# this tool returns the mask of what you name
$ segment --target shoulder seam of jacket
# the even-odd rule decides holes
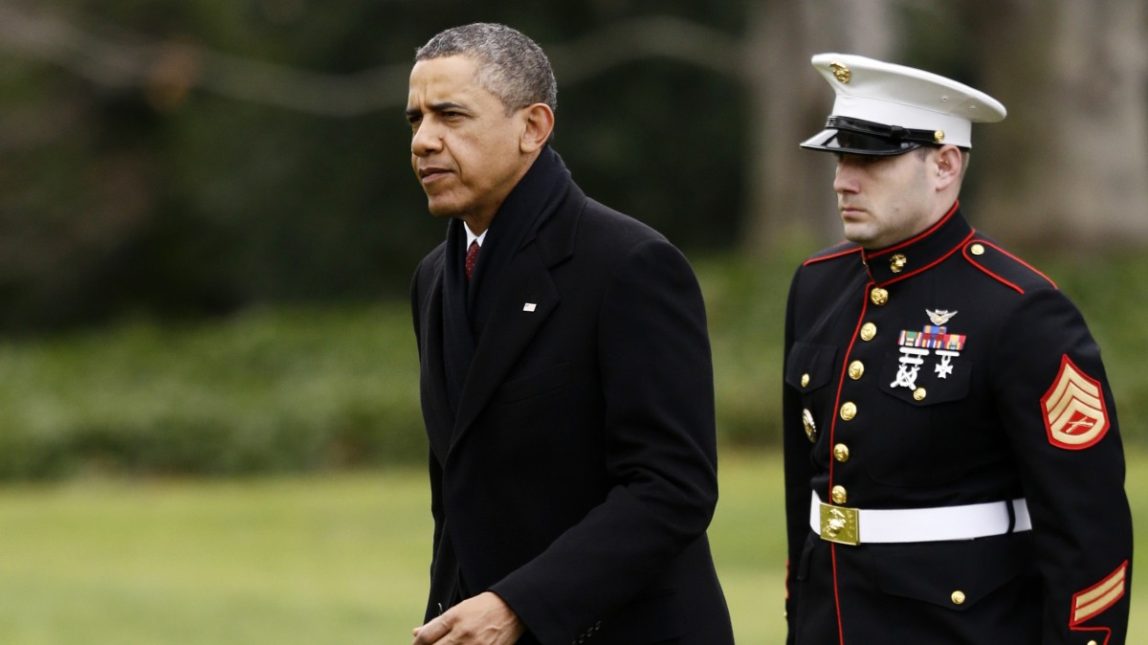
[[[971,265],[998,282],[1022,295],[1025,293],[1025,289],[990,269],[971,255],[969,250],[973,245],[978,244],[991,247],[1002,255],[1032,272],[1044,280],[1054,289],[1059,289],[1058,285],[1049,277],[1022,259],[1006,250],[999,245],[982,237],[978,236],[965,244],[961,254]]]

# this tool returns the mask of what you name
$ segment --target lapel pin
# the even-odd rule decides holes
[[[537,306],[536,303],[528,302],[523,304],[523,312],[534,312]]]

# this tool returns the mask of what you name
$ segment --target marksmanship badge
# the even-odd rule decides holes
[[[964,347],[966,340],[966,335],[948,333],[947,324],[958,312],[942,310],[925,310],[932,325],[924,325],[921,331],[907,330],[901,331],[898,343],[901,355],[896,376],[890,387],[904,387],[911,390],[915,390],[920,369],[931,354],[935,354],[941,358],[933,367],[938,378],[945,379],[953,372],[952,360],[959,356]]]
[[[1062,356],[1059,373],[1053,383],[1040,400],[1049,441],[1052,445],[1069,450],[1080,450],[1090,447],[1102,439],[1109,426],[1106,407],[1101,384],[1080,370],[1066,354]]]

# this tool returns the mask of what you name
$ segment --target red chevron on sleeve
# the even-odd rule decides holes
[[[1110,608],[1124,596],[1126,585],[1126,574],[1128,563],[1126,560],[1113,572],[1097,583],[1073,595],[1070,623],[1071,626],[1076,626],[1093,618]]]
[[[1050,443],[1055,446],[1070,450],[1082,450],[1095,444],[1102,439],[1110,425],[1101,383],[1080,370],[1066,354],[1062,356],[1059,374],[1041,399],[1043,418]]]

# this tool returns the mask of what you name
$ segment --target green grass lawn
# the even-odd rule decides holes
[[[419,469],[381,473],[220,482],[169,482],[77,480],[62,484],[10,486],[0,490],[0,643],[7,645],[228,645],[407,644],[409,631],[421,615],[429,553],[430,525],[425,477]],[[739,643],[753,645],[781,643],[784,548],[780,463],[774,455],[725,453],[721,467],[722,498],[711,533],[720,574],[730,603]],[[1148,526],[1148,498],[1134,494],[1148,488],[1148,451],[1130,454],[1129,489],[1139,527]],[[1133,633],[1143,633],[1148,597],[1135,593]]]

